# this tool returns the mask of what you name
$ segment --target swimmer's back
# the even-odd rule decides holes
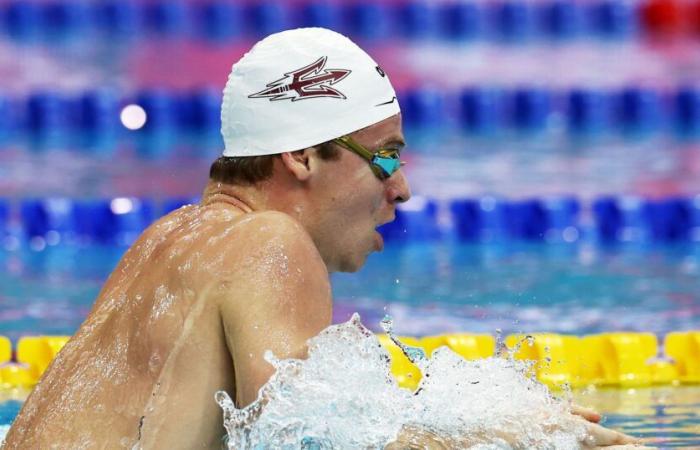
[[[215,302],[206,301],[227,277],[224,271],[239,264],[225,248],[235,247],[240,239],[247,241],[245,227],[237,226],[239,222],[253,220],[262,213],[244,214],[234,208],[216,204],[205,207],[188,205],[154,223],[124,256],[102,290],[88,318],[47,371],[27,401],[7,436],[5,448],[131,448],[137,443],[145,448],[217,448],[223,431],[220,411],[213,398],[213,393],[220,388],[235,393],[233,362],[225,338],[218,307]]]

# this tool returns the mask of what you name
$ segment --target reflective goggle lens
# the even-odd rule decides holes
[[[401,164],[398,151],[394,150],[381,150],[373,156],[371,163],[381,174],[381,178],[388,178],[401,168]]]

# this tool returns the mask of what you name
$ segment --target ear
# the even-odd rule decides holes
[[[300,181],[307,181],[311,176],[315,168],[315,162],[316,154],[314,146],[300,151],[282,153],[281,155],[282,163],[289,172]]]

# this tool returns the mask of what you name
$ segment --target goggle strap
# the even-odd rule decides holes
[[[363,147],[357,144],[346,136],[343,136],[338,138],[334,139],[335,142],[363,156],[366,160],[371,161],[374,156],[375,155]]]

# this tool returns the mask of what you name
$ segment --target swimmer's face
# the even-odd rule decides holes
[[[330,271],[354,272],[360,269],[371,252],[383,250],[383,241],[376,228],[381,225],[394,220],[396,205],[409,199],[410,189],[402,170],[396,172],[387,179],[381,180],[375,175],[367,161],[360,156],[342,147],[338,147],[340,151],[339,160],[321,161],[322,168],[317,179],[320,211],[316,239],[319,250]],[[395,148],[400,150],[405,144],[401,123],[401,115],[398,114],[350,135],[353,140],[373,152],[380,148]]]

